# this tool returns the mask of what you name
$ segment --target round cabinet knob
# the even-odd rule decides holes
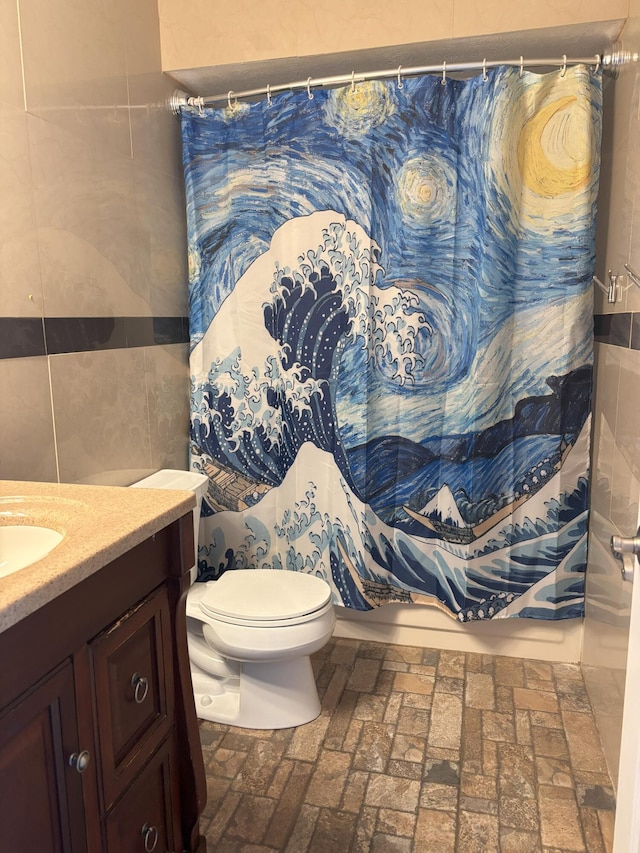
[[[147,853],[151,853],[156,849],[159,839],[159,835],[157,827],[153,825],[145,824],[142,828],[141,832],[144,844],[144,849]]]
[[[137,704],[141,704],[147,697],[149,689],[149,682],[147,678],[136,672],[132,677],[131,684],[134,690],[134,700]]]
[[[90,753],[86,749],[78,753],[74,753],[69,757],[68,762],[69,766],[76,770],[79,773],[83,773],[87,768],[90,762]]]

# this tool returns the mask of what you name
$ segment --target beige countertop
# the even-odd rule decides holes
[[[32,613],[186,513],[195,506],[195,495],[190,491],[59,484],[0,480],[0,525],[15,524],[37,525],[54,529],[65,535],[62,542],[41,560],[0,579],[0,633]]]

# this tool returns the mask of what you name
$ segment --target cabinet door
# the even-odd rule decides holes
[[[69,757],[79,752],[76,717],[73,672],[71,663],[67,662],[21,700],[0,716],[0,849],[17,853],[58,853],[62,851],[80,851],[86,849],[84,818],[82,802],[82,782],[80,773],[69,764]]]
[[[166,589],[162,588],[137,608],[97,638],[90,647],[94,675],[96,714],[100,736],[101,767],[105,810],[109,808],[122,791],[132,780],[149,756],[166,737],[173,725],[174,694],[169,611]]]
[[[156,753],[142,772],[111,811],[106,820],[107,853],[164,853],[181,850],[178,816],[174,813],[175,793],[172,789],[173,742],[171,737]]]

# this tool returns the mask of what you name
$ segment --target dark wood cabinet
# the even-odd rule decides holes
[[[190,513],[0,635],[0,849],[22,853],[125,853],[206,851],[206,843],[199,831],[199,818],[205,802],[205,781],[189,673],[186,645],[185,598],[189,582],[187,569],[193,557]]]
[[[9,851],[43,851],[83,851],[85,834],[81,775],[73,765],[81,751],[79,747],[74,682],[71,663],[67,662],[37,685],[24,698],[0,715],[0,847]]]

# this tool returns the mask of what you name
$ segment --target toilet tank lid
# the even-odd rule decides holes
[[[282,570],[236,569],[225,572],[218,581],[209,582],[200,602],[203,610],[213,616],[217,614],[233,618],[269,621],[287,619],[313,613],[326,605],[333,595],[327,582],[319,577],[301,572]]]
[[[133,483],[131,487],[142,488],[187,490],[190,491],[196,491],[202,486],[208,482],[207,476],[196,472],[176,469],[163,469],[137,482]]]

